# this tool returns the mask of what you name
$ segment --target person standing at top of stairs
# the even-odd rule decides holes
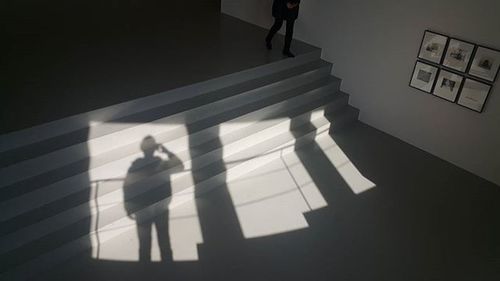
[[[286,29],[285,42],[283,50],[283,55],[290,57],[294,57],[294,55],[290,50],[293,34],[294,25],[295,21],[298,17],[299,8],[300,0],[274,0],[272,10],[272,14],[275,19],[274,25],[271,28],[266,38],[266,45],[269,50],[273,49],[271,43],[272,39],[282,26],[284,21],[286,21]]]

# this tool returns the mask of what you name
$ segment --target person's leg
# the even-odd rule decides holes
[[[170,244],[169,229],[169,220],[168,222],[169,217],[167,211],[161,215],[155,218],[155,226],[157,233],[158,241],[162,262],[168,262],[172,261],[172,252]]]
[[[139,261],[142,262],[150,262],[151,260],[151,236],[152,222],[150,221],[144,222],[144,220],[138,220],[137,229],[139,241]]]
[[[294,56],[290,51],[291,44],[293,37],[294,24],[295,20],[287,20],[286,26],[285,45],[284,44],[283,54],[284,54],[290,57],[294,57]]]
[[[275,18],[275,21],[268,34],[266,38],[266,46],[270,49],[272,48],[271,41],[275,34],[279,31],[283,24],[283,19]]]

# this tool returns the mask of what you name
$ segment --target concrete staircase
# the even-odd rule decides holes
[[[292,59],[288,59],[155,95],[70,117],[0,137],[0,276],[2,280],[18,280],[27,279],[134,228],[129,216],[153,217],[191,200],[198,195],[218,187],[312,141],[318,134],[341,129],[357,119],[359,110],[348,106],[348,95],[339,90],[341,80],[330,75],[332,65],[320,59],[320,51],[312,51]],[[144,158],[144,140],[148,135],[169,152],[155,152],[158,156]],[[167,163],[160,169],[155,168],[158,162]],[[170,188],[166,194],[164,188],[167,181]],[[130,192],[124,193],[124,184]]]

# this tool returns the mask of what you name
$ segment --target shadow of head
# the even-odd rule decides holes
[[[159,148],[159,144],[156,141],[152,136],[148,135],[143,139],[140,146],[146,158],[150,158],[153,157],[154,152]]]

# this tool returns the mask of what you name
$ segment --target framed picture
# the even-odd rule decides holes
[[[469,78],[468,77],[465,81],[457,103],[463,106],[478,112],[482,112],[487,99],[491,90],[492,86]]]
[[[425,92],[431,93],[437,76],[438,68],[434,66],[418,61],[417,60],[410,83],[410,87],[412,87]]]
[[[440,64],[448,41],[448,37],[447,36],[430,31],[425,31],[423,39],[421,45],[418,57],[425,60],[438,64]]]
[[[469,70],[469,74],[476,77],[492,82],[496,80],[500,67],[500,51],[481,46],[479,46],[476,51],[472,64]]]
[[[434,88],[433,94],[437,96],[452,102],[455,102],[465,77],[442,69],[439,73],[436,84]]]
[[[447,50],[444,58],[443,65],[452,69],[462,72],[466,72],[468,66],[474,51],[475,45],[467,42],[452,38],[449,42]]]

